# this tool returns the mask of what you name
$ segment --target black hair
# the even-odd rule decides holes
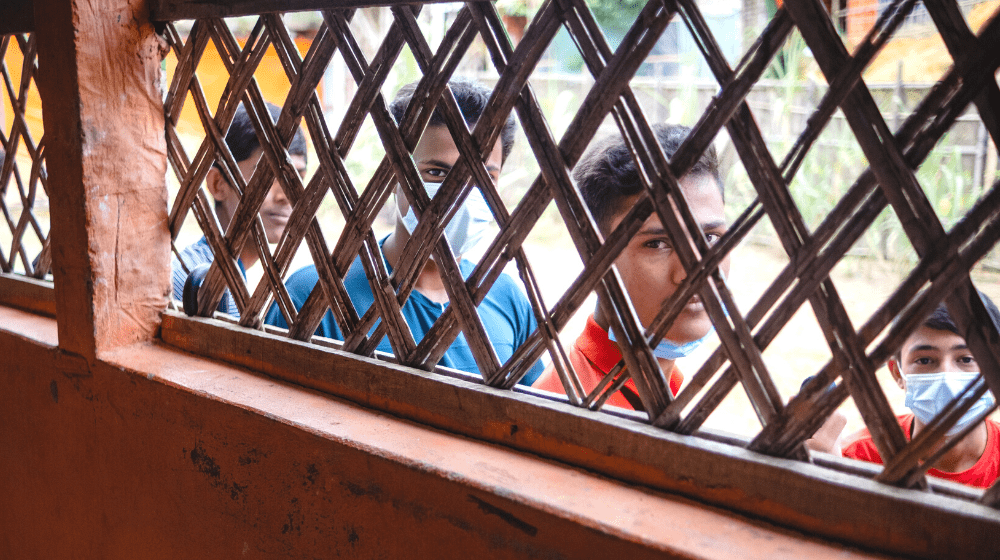
[[[945,304],[942,302],[938,306],[924,321],[922,325],[935,330],[945,330],[964,337],[955,324]],[[991,299],[984,293],[980,291],[979,294],[988,313],[994,325],[1000,326],[1000,311]]]
[[[237,163],[247,160],[260,146],[260,141],[246,109],[242,102],[237,109],[232,122],[227,132],[225,139],[227,145]],[[307,157],[306,143],[302,129],[298,128],[288,148],[288,152],[293,155]],[[281,108],[266,101],[266,106],[272,121],[276,123],[280,115]]]
[[[607,234],[612,217],[621,212],[624,200],[643,191],[634,157],[619,133],[602,139],[583,156],[574,169],[573,176],[584,200],[602,231]],[[677,125],[655,124],[652,128],[666,156],[671,159],[690,131],[688,127]],[[714,147],[710,145],[686,175],[707,175],[714,178],[724,196],[724,188],[720,177],[718,158]]]
[[[242,102],[238,106],[232,122],[226,134],[225,141],[237,164],[249,159],[260,146],[260,142],[245,106]],[[296,130],[288,149],[289,154],[307,158],[306,142],[301,127]],[[272,122],[276,123],[280,115],[281,108],[269,102],[265,103]],[[220,163],[217,161],[212,166],[221,171]],[[217,201],[215,206],[217,213],[219,210],[219,203]],[[226,174],[222,172],[222,177],[227,178]]]
[[[448,85],[467,124],[471,128],[479,119],[483,113],[489,101],[491,94],[491,90],[479,82],[466,78],[456,77],[449,80]],[[399,89],[389,107],[389,111],[397,124],[401,122],[419,82],[413,82]],[[502,162],[505,162],[513,147],[516,124],[513,114],[510,114],[501,131],[500,138],[502,149]],[[436,106],[427,126],[442,126],[446,124],[441,108]]]
[[[920,326],[936,330],[947,331],[960,336],[966,336],[958,328],[950,314],[945,303],[941,301],[932,313],[927,316]],[[989,316],[995,327],[1000,328],[1000,311],[990,297],[981,291],[978,291],[980,297]],[[894,354],[897,358],[900,356],[902,349],[898,349]]]

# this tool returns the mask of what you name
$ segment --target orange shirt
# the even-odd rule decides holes
[[[1000,474],[1000,427],[994,422],[986,419],[987,433],[987,439],[986,448],[977,463],[967,470],[960,472],[949,472],[931,468],[926,472],[932,476],[972,486],[985,488],[991,486]],[[849,458],[880,464],[884,464],[868,430],[864,429],[851,436],[848,443],[843,449],[843,456]],[[908,442],[909,442],[914,415],[909,413],[896,417]]]
[[[573,368],[579,376],[583,388],[587,393],[591,392],[622,358],[619,346],[610,340],[606,330],[599,326],[591,314],[583,331],[576,340],[568,355]],[[629,378],[622,389],[609,397],[606,404],[629,409],[636,409],[631,402],[639,403],[638,394],[633,380]],[[566,394],[561,381],[554,367],[550,365],[532,387],[560,394]],[[670,372],[669,385],[672,394],[677,394],[683,381],[683,376],[676,367]]]

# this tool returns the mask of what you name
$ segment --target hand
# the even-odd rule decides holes
[[[841,434],[847,422],[845,415],[838,410],[835,410],[819,429],[814,433],[812,438],[808,439],[805,443],[806,447],[812,451],[828,453],[841,456]]]

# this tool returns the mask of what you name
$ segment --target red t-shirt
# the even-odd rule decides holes
[[[594,390],[600,382],[618,363],[622,357],[619,347],[609,339],[608,333],[594,321],[594,317],[590,316],[583,331],[576,340],[568,355],[570,362],[579,376],[583,389],[588,393]],[[629,409],[635,409],[631,402],[638,402],[638,394],[633,379],[629,378],[622,389],[609,397],[606,404]],[[566,393],[554,366],[550,365],[538,380],[534,383],[533,387],[560,394]],[[676,367],[671,372],[668,384],[673,395],[677,394],[683,381],[683,376]]]
[[[979,460],[970,469],[960,472],[948,472],[932,468],[927,471],[929,475],[972,486],[985,488],[991,486],[1000,474],[1000,425],[990,420],[986,420],[987,432],[987,439],[986,448]],[[850,458],[880,464],[884,464],[867,428],[863,429],[850,437],[849,442],[843,449],[843,456]],[[910,440],[911,429],[914,418],[913,414],[905,414],[897,417],[907,441]]]

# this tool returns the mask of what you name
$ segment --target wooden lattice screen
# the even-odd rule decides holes
[[[0,159],[0,210],[3,214],[4,221],[0,228],[0,272],[15,272],[42,279],[48,272],[51,262],[48,239],[48,204],[42,135],[41,109],[35,80],[37,69],[37,52],[33,34],[0,34],[0,72],[3,82],[0,92],[0,155],[5,156]]]
[[[614,52],[583,0],[546,0],[514,49],[493,3],[467,2],[434,51],[418,25],[419,4],[395,5],[389,31],[374,57],[366,57],[351,27],[354,9],[328,9],[307,53],[302,57],[279,14],[262,13],[242,47],[221,16],[231,15],[207,6],[173,14],[198,18],[185,37],[169,22],[164,33],[178,61],[165,103],[169,160],[180,184],[168,222],[175,237],[191,211],[216,256],[199,295],[200,314],[211,314],[228,288],[240,312],[240,325],[258,328],[271,301],[277,302],[294,339],[309,340],[328,308],[345,336],[341,349],[368,356],[386,334],[400,364],[431,370],[460,333],[464,333],[486,385],[511,389],[546,351],[557,368],[571,404],[596,410],[632,376],[650,424],[683,434],[694,434],[713,410],[739,385],[747,394],[763,428],[745,447],[772,456],[806,458],[803,443],[846,398],[852,396],[886,464],[878,480],[905,487],[926,487],[924,473],[957,437],[923,461],[970,405],[953,405],[908,443],[874,375],[923,317],[943,299],[965,333],[985,379],[969,392],[1000,394],[1000,340],[967,273],[1000,237],[1000,191],[995,183],[958,224],[946,232],[913,172],[960,115],[973,103],[994,143],[1000,142],[1000,94],[994,74],[1000,63],[1000,22],[995,13],[975,36],[952,0],[924,0],[955,64],[895,132],[891,131],[860,76],[917,2],[894,0],[854,52],[848,53],[820,1],[787,0],[734,70],[729,66],[694,0],[650,0]],[[692,35],[721,88],[675,155],[667,160],[629,83],[669,23],[679,17]],[[745,99],[795,28],[803,37],[830,86],[788,154],[771,154]],[[891,296],[860,326],[850,320],[829,273],[887,206],[896,214],[920,260]],[[600,232],[569,175],[609,114],[632,149],[647,195],[605,239]],[[724,127],[757,193],[720,242],[707,245],[677,184]],[[870,165],[817,228],[808,229],[788,189],[803,160],[839,108]],[[666,226],[689,275],[644,333],[612,264],[637,227],[655,212]],[[546,48],[563,27],[571,35],[595,81],[562,137],[553,137],[529,79]],[[557,335],[593,290],[613,307],[612,326],[626,359],[590,395],[585,393]],[[797,396],[780,395],[761,354],[805,302],[812,307],[833,356]],[[651,350],[695,294],[702,298],[722,343],[674,398]],[[519,272],[540,326],[506,363],[500,363],[475,309],[512,259]],[[751,230],[768,220],[791,263],[745,314],[737,307],[718,265]],[[547,306],[522,244],[553,200],[585,266],[564,297]],[[511,112],[516,112],[541,171],[514,209],[505,207],[482,162]],[[465,281],[440,230],[475,184],[482,188],[501,230]],[[445,86],[476,37],[482,41],[499,76],[489,106],[471,131]],[[440,107],[462,156],[433,199],[427,198],[409,154],[426,126],[433,106]],[[421,219],[396,269],[387,272],[371,225],[398,182]],[[422,267],[432,255],[442,270],[450,304],[424,339],[415,340],[400,312]],[[404,46],[413,54],[422,76],[414,99],[425,100],[424,111],[410,111],[397,127],[381,91]],[[245,181],[223,139],[240,101],[247,107],[264,150],[263,164]],[[357,84],[343,122],[326,122],[317,92],[323,72],[339,56]],[[386,154],[368,184],[354,184],[344,165],[367,116],[374,124]],[[224,234],[201,185],[215,162],[225,168],[243,197]],[[280,118],[273,124],[254,73],[268,48],[274,48],[290,85]],[[272,253],[257,214],[275,177],[294,207],[286,231]],[[295,249],[306,242],[320,279],[302,309],[295,308],[284,285]],[[196,70],[211,42],[230,76],[218,107],[210,106]],[[289,161],[287,147],[298,124],[304,123],[319,161],[318,170],[304,182]],[[358,314],[342,282],[349,265],[360,256],[376,301],[366,313]],[[196,150],[186,150],[176,130],[186,99],[195,106],[206,135]],[[346,223],[337,239],[325,237],[315,214],[329,191]],[[265,273],[258,286],[247,286],[237,265],[238,251],[248,242],[255,246]],[[1000,486],[995,485],[980,498],[988,505],[1000,506]],[[169,2],[160,12],[172,20]]]

